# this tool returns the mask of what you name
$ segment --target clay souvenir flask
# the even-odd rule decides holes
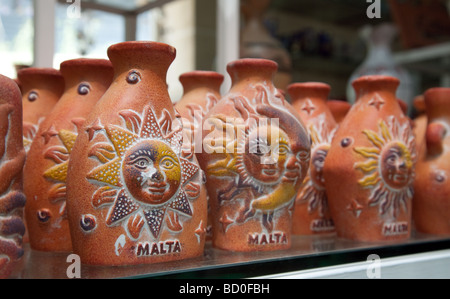
[[[345,101],[339,100],[327,100],[327,105],[333,116],[336,122],[339,124],[341,123],[347,114],[351,107],[351,104]]]
[[[197,153],[202,151],[202,126],[204,117],[208,112],[221,98],[220,89],[225,77],[219,73],[211,71],[192,71],[180,75],[179,80],[183,87],[183,95],[179,101],[174,106],[183,118],[184,134],[184,139],[183,148],[189,148],[192,153]],[[211,214],[208,212],[208,224],[206,230],[206,240],[211,240]]]
[[[363,76],[352,82],[357,96],[357,100],[340,126],[334,137],[324,165],[324,177],[329,206],[338,237],[362,241],[378,241],[409,238],[411,231],[411,206],[416,157],[415,141],[409,119],[404,115],[396,98],[395,93],[399,83],[398,79],[387,76]]]
[[[115,76],[112,84],[90,114],[80,131],[71,154],[67,179],[68,213],[74,252],[80,256],[83,263],[98,265],[129,265],[179,260],[203,255],[207,217],[206,190],[202,188],[203,176],[195,157],[190,151],[182,151],[183,129],[180,116],[175,111],[167,90],[166,73],[176,54],[176,50],[169,45],[155,42],[124,42],[108,47],[108,55],[114,67]]]
[[[23,123],[24,145],[27,152],[37,132],[39,125],[51,111],[62,95],[64,91],[65,87],[64,79],[60,71],[52,68],[33,68],[20,69],[17,74],[17,78],[20,84],[22,94],[23,116]]]
[[[60,69],[65,81],[65,91],[51,113],[41,123],[28,153],[24,169],[24,190],[28,199],[25,210],[28,233],[31,248],[35,250],[48,251],[72,251],[70,234],[66,208],[66,196],[67,171],[71,152],[78,133],[78,128],[83,124],[84,120],[93,107],[109,86],[113,76],[113,69],[110,61],[102,59],[75,59],[61,62]]]
[[[26,200],[23,191],[22,171],[26,155],[23,145],[22,130],[22,114],[21,93],[16,83],[11,79],[0,75],[0,278],[8,278],[15,271],[19,264],[20,259],[23,255],[22,238],[25,232],[25,226],[23,220],[23,210]]]
[[[311,155],[308,173],[296,197],[293,218],[293,233],[297,235],[305,235],[331,233],[335,232],[333,221],[329,212],[327,196],[325,190],[325,184],[323,176],[323,166],[334,135],[337,128],[337,124],[330,110],[327,105],[328,96],[331,88],[328,84],[317,82],[307,82],[303,83],[294,83],[288,86],[287,90],[292,100],[292,105],[297,111],[305,125],[311,137]]]
[[[450,234],[450,197],[449,199],[450,185],[447,183],[450,176],[450,152],[447,147],[450,143],[450,137],[448,129],[450,122],[450,88],[431,88],[424,93],[428,123],[425,136],[426,151],[417,163],[416,171],[417,175],[414,185],[413,212],[413,217],[417,231],[433,234]]]
[[[203,150],[199,157],[199,161],[206,174],[208,192],[212,217],[212,243],[214,247],[232,251],[264,251],[284,249],[291,247],[292,208],[295,196],[306,174],[309,164],[310,145],[309,136],[299,116],[272,83],[273,77],[277,70],[277,63],[263,59],[241,59],[228,64],[227,69],[232,81],[232,88],[209,112],[205,118],[203,126]]]

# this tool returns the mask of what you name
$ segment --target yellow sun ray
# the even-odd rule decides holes
[[[358,147],[360,148],[355,148],[354,150],[361,155],[366,158],[369,158],[378,159],[381,151],[379,150],[381,149],[376,148]]]
[[[370,172],[376,170],[378,167],[378,161],[376,160],[370,160],[366,162],[360,162],[356,163],[355,168],[357,168],[365,172]]]
[[[378,134],[370,130],[364,130],[363,132],[368,138],[376,147],[380,149],[384,146],[385,142],[378,136]]]
[[[45,178],[61,182],[66,182],[67,177],[68,165],[68,161],[55,165],[43,173]],[[61,130],[58,135],[64,146],[66,148],[68,153],[70,153],[76,140],[77,134],[67,130]]]
[[[371,175],[367,176],[366,176],[362,179],[358,181],[361,186],[364,187],[369,187],[374,186],[379,183],[381,179],[378,172],[376,172]]]
[[[58,134],[63,144],[66,148],[68,151],[68,153],[71,153],[72,150],[77,137],[77,134],[67,130],[61,130]]]
[[[105,130],[110,140],[113,144],[119,157],[122,157],[125,152],[129,146],[139,139],[139,136],[129,131],[117,126],[113,125],[105,126]]]
[[[120,180],[120,172],[122,159],[119,157],[111,161],[96,168],[87,175],[87,179],[91,179],[114,186],[118,187],[122,187]]]

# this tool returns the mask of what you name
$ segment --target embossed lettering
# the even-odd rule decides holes
[[[151,243],[147,242],[139,243],[136,250],[136,256],[140,257],[147,256],[153,256],[169,254],[176,253],[180,253],[182,249],[181,244],[178,240],[173,241],[169,240],[170,241],[163,241]]]
[[[392,223],[384,223],[382,231],[383,235],[388,236],[398,235],[403,234],[407,234],[408,232],[408,228],[409,226],[407,222],[396,222]]]
[[[313,221],[312,219],[310,226],[311,230],[316,232],[333,231],[334,229],[334,224],[332,220],[330,219],[314,219]]]
[[[248,244],[251,245],[257,245],[278,244],[285,244],[288,242],[287,235],[283,232],[275,232],[271,233],[261,233],[249,234],[248,237]]]

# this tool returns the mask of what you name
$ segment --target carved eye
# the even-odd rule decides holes
[[[87,83],[81,83],[78,87],[78,94],[83,95],[87,95],[90,91],[91,88],[89,84]]]
[[[141,169],[145,169],[149,166],[150,162],[145,156],[134,161],[133,164],[136,168]]]
[[[38,93],[35,91],[31,91],[28,95],[28,100],[31,102],[33,102],[38,99]]]
[[[86,232],[89,232],[93,230],[96,226],[96,220],[94,216],[92,215],[82,215],[80,222],[80,225],[82,229]]]
[[[167,170],[172,169],[176,164],[177,163],[173,160],[174,159],[170,157],[166,157],[161,160],[160,165],[161,167]]]
[[[42,209],[42,210],[37,211],[37,217],[40,222],[45,223],[49,221],[51,217],[51,215],[50,211],[46,209]]]
[[[434,179],[437,181],[435,182],[442,183],[446,180],[446,176],[444,172],[442,171],[437,171],[434,175]]]
[[[266,140],[263,140],[258,138],[254,140],[251,140],[250,143],[249,152],[258,156],[262,156],[270,152],[270,148]]]
[[[141,80],[141,75],[138,71],[134,70],[133,70],[129,72],[126,79],[129,84],[136,84],[140,82]]]
[[[341,145],[343,147],[348,147],[353,142],[352,138],[344,138],[343,140],[342,138]]]

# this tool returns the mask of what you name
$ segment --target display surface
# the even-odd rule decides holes
[[[286,250],[263,252],[231,252],[212,248],[210,241],[206,244],[204,254],[199,257],[181,261],[169,262],[146,265],[122,266],[95,266],[81,265],[81,279],[99,279],[132,278],[138,279],[149,278],[246,278],[310,269],[319,269],[323,267],[349,263],[367,261],[368,255],[377,254],[381,259],[409,254],[430,252],[437,250],[448,249],[450,245],[450,238],[439,236],[423,234],[414,234],[408,241],[396,241],[369,243],[363,242],[356,242],[338,238],[334,234],[327,236],[293,236],[291,249]],[[31,250],[25,245],[25,254],[22,260],[23,266],[12,277],[28,279],[66,279],[68,269],[74,262],[68,258],[71,253],[53,253]]]

